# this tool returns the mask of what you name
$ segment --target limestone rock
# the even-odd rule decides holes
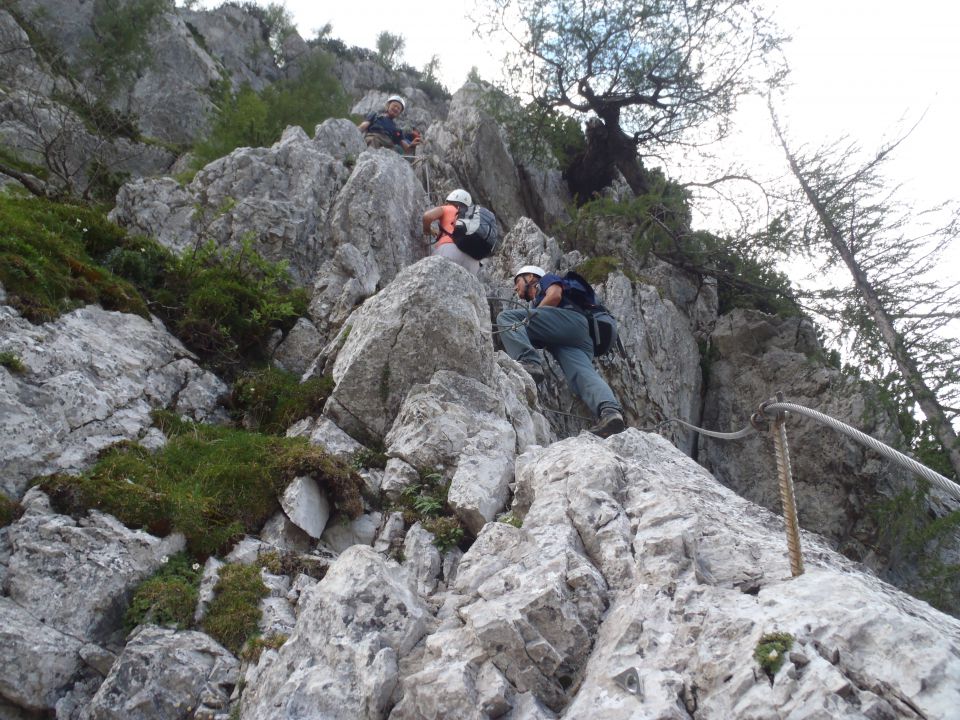
[[[797,318],[784,320],[754,311],[736,310],[720,318],[710,341],[718,356],[711,364],[703,418],[704,427],[724,431],[740,430],[762,402],[782,391],[786,401],[809,407],[853,426],[885,443],[897,445],[893,425],[875,400],[871,405],[869,388],[814,359],[821,350],[811,323]],[[912,479],[853,440],[811,420],[791,416],[786,425],[800,526],[828,537],[847,557],[869,561],[877,530],[866,506],[913,484]],[[721,481],[745,497],[776,512],[782,512],[773,444],[768,433],[758,433],[734,443],[705,438],[700,440],[700,460]]]
[[[349,318],[350,331],[334,360],[332,372],[336,386],[323,411],[343,429],[358,436],[383,437],[393,422],[408,391],[414,384],[428,381],[437,369],[445,369],[489,382],[492,372],[492,351],[486,337],[490,325],[482,289],[472,276],[457,265],[439,257],[431,257],[405,268],[388,287],[369,300]],[[457,343],[448,342],[451,337],[457,337]]]
[[[216,403],[227,387],[208,372],[199,369],[183,346],[158,323],[151,323],[137,316],[103,310],[97,306],[87,306],[40,326],[33,326],[8,307],[0,307],[0,345],[19,356],[29,371],[15,375],[0,367],[0,454],[5,460],[0,490],[19,498],[31,477],[44,473],[84,470],[103,449],[121,440],[135,440],[152,426],[150,411],[167,406],[184,392],[179,409],[198,419],[217,416]]]
[[[256,249],[270,261],[287,260],[292,277],[299,283],[308,284],[327,254],[324,248],[328,241],[328,215],[337,194],[350,174],[344,163],[325,152],[299,128],[288,128],[279,141],[269,148],[241,148],[206,166],[185,189],[169,178],[131,181],[121,188],[110,218],[131,232],[147,234],[178,253],[194,246],[201,235],[222,245],[239,245],[242,239],[252,235]]]
[[[410,651],[426,630],[427,609],[407,585],[404,571],[366,547],[354,546],[343,553],[331,567],[322,581],[301,596],[299,616],[294,632],[280,649],[276,660],[263,671],[258,683],[245,694],[242,717],[246,720],[278,720],[301,717],[308,707],[311,714],[331,718],[382,718],[390,703],[390,697],[397,681],[397,661]]]
[[[0,596],[0,697],[27,710],[39,712],[52,709],[64,690],[68,688],[82,664],[80,653],[82,643],[74,637],[47,624],[9,597]],[[0,701],[0,711],[4,708]]]
[[[376,537],[382,521],[382,514],[377,512],[363,514],[357,518],[348,522],[339,521],[329,524],[320,539],[335,552],[342,553],[351,546],[359,544],[372,546]]]
[[[238,680],[239,663],[227,650],[203,633],[144,626],[133,635],[89,705],[80,716],[84,720],[127,720],[134,718],[145,720],[165,720],[182,717],[201,717],[204,711],[227,711],[231,692]]]
[[[9,561],[6,589],[11,600],[51,627],[77,638],[99,641],[110,639],[121,627],[129,596],[136,584],[157,570],[167,557],[183,549],[185,542],[182,535],[177,534],[161,539],[144,532],[127,529],[111,516],[95,511],[79,521],[51,512],[43,493],[32,489],[23,516],[10,527],[10,540],[13,551]]]
[[[308,418],[288,428],[287,437],[308,437],[311,444],[318,445],[335,457],[346,462],[350,461],[356,452],[362,450],[363,446],[348,435],[329,419],[322,416],[318,418]]]
[[[315,326],[305,318],[300,318],[276,349],[273,355],[273,360],[276,365],[288,371],[299,375],[303,374],[322,348],[321,337]]]
[[[330,503],[314,479],[308,476],[301,476],[294,479],[287,487],[280,498],[280,502],[283,509],[290,521],[314,539],[319,539],[323,532],[331,513]]]

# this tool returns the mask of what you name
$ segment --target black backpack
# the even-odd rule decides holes
[[[587,280],[579,274],[573,271],[568,271],[563,278],[564,296],[575,304],[587,319],[589,332],[594,345],[594,356],[606,355],[616,349],[618,342],[618,328],[616,320],[598,300],[595,291]]]
[[[452,235],[454,242],[460,250],[476,260],[482,260],[493,254],[498,246],[500,239],[496,218],[490,210],[478,205],[472,205],[464,212],[463,216],[456,221]]]

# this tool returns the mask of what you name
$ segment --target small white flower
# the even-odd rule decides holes
[[[200,565],[199,563],[195,563],[192,565],[192,569],[195,571],[199,570],[201,566]]]
[[[165,564],[168,563],[169,559],[169,557],[165,555],[160,558],[160,562],[161,564]]]
[[[84,227],[83,229],[82,227],[82,232],[86,233],[87,231],[88,233],[88,228]]]
[[[767,657],[768,657],[769,660],[776,660],[779,655],[778,651],[774,649],[775,650],[771,650]]]

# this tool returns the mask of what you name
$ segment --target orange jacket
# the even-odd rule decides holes
[[[443,214],[439,220],[438,225],[441,231],[436,244],[438,246],[454,242],[452,235],[458,215],[458,211],[455,205],[449,204],[443,206]]]

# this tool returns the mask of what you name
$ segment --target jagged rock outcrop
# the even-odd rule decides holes
[[[216,9],[195,11],[184,8],[178,11],[186,27],[196,37],[200,38],[201,47],[225,70],[234,90],[239,90],[244,84],[258,92],[283,76],[269,45],[269,38],[265,36],[267,30],[259,19],[239,5],[225,3]]]
[[[101,450],[120,441],[141,439],[152,425],[150,410],[169,407],[198,420],[216,421],[226,416],[218,403],[228,388],[215,375],[198,367],[191,354],[157,322],[122,313],[105,311],[96,306],[87,306],[43,325],[33,326],[8,306],[0,306],[0,346],[21,359],[28,371],[17,375],[0,366],[0,408],[4,429],[0,436],[0,455],[3,459],[0,490],[15,498],[20,497],[30,479],[38,475],[85,468]]]
[[[300,128],[290,128],[272,148],[241,148],[206,167],[185,188],[169,178],[140,179],[122,187],[110,218],[131,232],[149,235],[178,253],[205,241],[236,245],[248,237],[260,253],[271,260],[287,259],[293,279],[307,285],[324,259],[324,243],[329,236],[330,214],[338,194],[351,173],[344,162],[351,153],[354,158],[363,150],[362,138],[349,121],[327,121],[315,142]]]
[[[442,369],[472,377],[487,385],[493,382],[493,349],[487,338],[490,331],[489,317],[481,286],[470,273],[442,258],[432,256],[404,269],[385,290],[374,296],[352,314],[336,342],[340,344],[333,357],[326,359],[336,386],[323,412],[340,426],[362,437],[382,438],[390,427],[410,389],[416,384],[429,381],[436,371]]]
[[[426,639],[423,655],[403,679],[401,699],[389,717],[487,717],[495,707],[505,717],[554,717],[543,705],[564,717],[785,717],[802,711],[808,702],[830,709],[830,717],[897,716],[949,715],[956,702],[960,624],[862,573],[807,535],[808,573],[789,580],[780,521],[725,489],[659,437],[629,431],[604,443],[585,435],[531,452],[518,461],[515,511],[524,519],[522,528],[490,523],[464,558],[439,616],[441,627]],[[776,630],[793,634],[795,646],[772,684],[750,659],[760,636]],[[529,691],[541,706],[535,715],[510,712],[515,700]],[[614,680],[630,667],[638,674],[640,691],[632,694]],[[894,666],[886,660],[907,645],[919,651]],[[913,642],[934,643],[929,656]]]
[[[92,674],[101,678],[103,667],[95,659],[107,652],[100,647],[119,643],[123,615],[135,584],[156,571],[166,557],[184,548],[184,538],[176,534],[162,540],[145,532],[129,530],[109,515],[93,512],[80,522],[52,512],[45,494],[33,490],[23,499],[24,515],[12,525],[2,543],[9,546],[0,607],[0,648],[0,696],[32,712],[51,708],[75,683]]]
[[[736,310],[720,318],[710,340],[713,352],[704,407],[704,426],[727,432],[743,427],[760,404],[782,390],[787,401],[809,407],[852,426],[894,447],[899,439],[892,420],[864,384],[819,361],[820,348],[812,323],[802,318],[783,319],[748,310]],[[788,437],[800,526],[829,538],[842,553],[902,579],[914,573],[912,567],[885,567],[889,559],[874,555],[879,528],[870,506],[913,485],[912,476],[857,442],[813,420],[799,417],[790,420]],[[746,498],[779,512],[781,504],[772,439],[766,434],[756,434],[735,442],[700,439],[699,460],[722,482]],[[943,551],[955,555],[958,539],[952,547],[948,540]]]
[[[223,557],[207,558],[194,619],[205,618],[223,562],[266,564],[259,630],[281,645],[252,660],[237,659],[202,632],[143,626],[125,638],[120,620],[134,586],[185,544],[179,535],[157,538],[95,511],[76,518],[56,514],[40,490],[22,491],[35,474],[88,468],[100,450],[122,439],[158,448],[166,439],[149,423],[149,410],[162,407],[203,420],[222,419],[216,400],[227,389],[156,323],[88,307],[34,327],[0,302],[0,347],[26,363],[23,376],[0,367],[0,489],[23,503],[23,515],[0,529],[0,717],[97,718],[449,718],[522,720],[560,718],[949,718],[960,705],[960,623],[880,581],[851,556],[901,577],[868,554],[873,529],[865,504],[898,488],[904,479],[851,443],[800,423],[790,425],[807,572],[791,579],[781,520],[754,502],[778,509],[767,437],[724,446],[660,421],[678,419],[723,430],[741,427],[758,402],[777,390],[891,440],[883,415],[870,415],[863,389],[816,361],[816,338],[809,324],[740,311],[718,319],[716,285],[626,248],[619,228],[601,224],[590,252],[617,257],[619,265],[596,287],[620,324],[625,353],[597,361],[635,427],[605,441],[581,432],[591,411],[571,396],[556,366],[540,386],[498,348],[492,321],[510,296],[513,270],[529,262],[563,272],[589,259],[540,230],[563,216],[569,199],[551,170],[518,167],[496,122],[483,111],[476,86],[459,92],[449,108],[371,59],[337,60],[357,112],[381,106],[390,85],[409,99],[407,120],[430,129],[416,159],[366,147],[352,120],[328,120],[311,140],[302,128],[289,128],[271,148],[242,148],[202,169],[186,187],[169,178],[137,179],[123,186],[113,218],[181,253],[208,240],[233,247],[248,239],[268,259],[288,261],[296,282],[313,293],[308,317],[269,344],[276,362],[307,377],[329,373],[336,385],[321,417],[306,418],[287,430],[350,463],[382,449],[386,467],[363,469],[364,512],[350,521],[336,514],[316,482],[298,477],[282,494],[282,510]],[[223,69],[255,86],[277,75],[256,23],[238,7],[211,13],[182,12],[150,41],[159,62],[122,102],[147,108],[157,137],[188,137],[202,130],[206,83]],[[442,258],[425,258],[419,217],[445,190],[462,185],[497,212],[507,235],[477,278]],[[445,502],[467,530],[460,547],[450,547],[402,508],[405,490],[429,479],[448,486]],[[764,634],[786,632],[793,641],[780,670],[764,669],[754,655]],[[69,47],[80,47],[92,2],[55,20]],[[28,50],[0,51],[0,69],[18,57],[41,68],[22,72],[49,90],[57,81]],[[0,100],[0,138],[17,136],[15,90]],[[0,9],[0,41],[23,42],[22,27]],[[298,36],[288,43],[290,73],[308,51]],[[705,390],[701,355],[713,347]],[[179,91],[162,112],[149,109]],[[60,0],[21,0],[31,7]]]
[[[406,573],[370,548],[355,546],[344,552],[332,566],[321,583],[308,590],[301,599],[296,629],[280,651],[265,653],[257,674],[257,682],[245,696],[241,717],[245,720],[280,720],[311,715],[331,718],[384,717],[398,679],[398,662],[410,652],[426,631],[430,615],[426,605],[409,587]]]
[[[79,715],[80,720],[128,720],[134,717],[146,720],[167,720],[180,717],[214,717],[228,707],[230,696],[238,681],[239,661],[225,649],[204,633],[145,626],[133,633],[105,679],[90,702]]]

